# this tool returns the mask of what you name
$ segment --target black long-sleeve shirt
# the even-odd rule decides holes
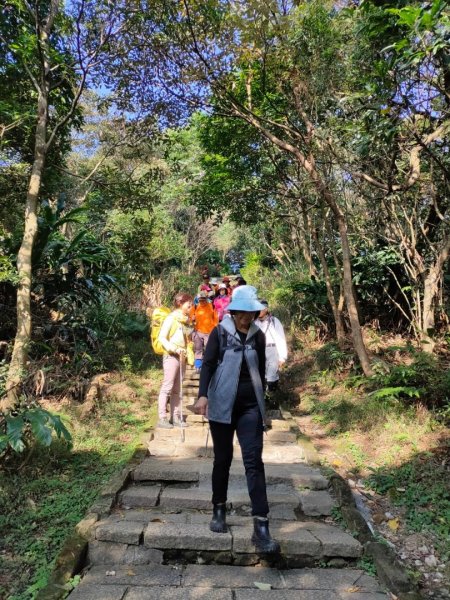
[[[215,327],[209,336],[207,344],[205,349],[201,371],[198,397],[207,396],[208,388],[211,379],[217,367],[220,358],[219,353],[220,346],[219,339],[218,327]],[[263,387],[265,379],[265,335],[260,329],[255,335],[255,349],[258,356],[259,370]],[[239,382],[250,381],[250,375],[244,354],[239,377]],[[243,344],[245,344],[247,334],[237,331]]]

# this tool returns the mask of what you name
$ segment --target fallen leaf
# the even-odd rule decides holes
[[[355,593],[360,591],[361,589],[360,587],[356,586],[352,586],[346,590],[346,592],[351,593]]]
[[[405,492],[406,490],[407,489],[402,487],[398,487],[397,486],[396,491],[401,492]]]
[[[272,588],[271,584],[258,582],[255,581],[254,584],[258,589],[267,591],[272,589]]]
[[[134,571],[130,569],[130,570],[127,571],[127,575],[130,576],[134,576],[135,574],[135,572]]]
[[[381,513],[377,512],[379,513],[374,513],[372,518],[374,522],[374,523],[379,524],[385,521],[385,515],[382,513]]]
[[[114,576],[116,575],[116,571],[110,570],[112,571],[106,571],[105,575],[108,576]]]
[[[387,524],[389,528],[393,531],[397,531],[399,527],[399,522],[398,518],[396,518],[388,520]]]

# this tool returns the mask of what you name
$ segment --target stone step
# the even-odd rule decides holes
[[[119,499],[120,506],[128,508],[151,508],[157,506],[163,510],[209,510],[211,506],[211,488],[210,477],[202,478],[198,487],[191,483],[194,487],[184,487],[180,488],[172,486],[163,488],[159,485],[137,485],[131,486],[121,493]],[[275,507],[283,506],[288,516],[282,517],[296,519],[296,510],[300,514],[310,517],[330,516],[336,503],[327,491],[301,490],[289,485],[268,483],[267,488],[267,493],[272,515]],[[249,515],[251,508],[245,477],[231,479],[228,492],[229,507]]]
[[[189,482],[210,481],[212,468],[212,461],[208,459],[200,460],[185,460],[174,458],[167,458],[151,457],[146,459],[131,472],[135,482]],[[290,484],[300,489],[323,490],[328,488],[328,481],[321,473],[319,469],[300,463],[286,465],[265,463],[266,480],[268,484],[275,484],[279,483]],[[230,467],[230,486],[239,483],[245,486],[245,475],[243,465],[235,460]]]
[[[175,569],[168,565],[152,565],[151,569],[145,566],[129,566],[111,563],[107,568],[103,566],[93,566],[85,576],[83,580],[68,597],[72,600],[123,600],[126,595],[127,600],[231,600],[334,600],[380,600],[388,598],[374,578],[357,569],[322,569],[314,568],[283,570],[258,566],[244,567],[221,565],[189,565]],[[257,587],[263,584],[268,587],[265,591]]]
[[[202,551],[225,552],[230,553],[229,563],[233,556],[243,554],[255,554],[255,548],[251,541],[252,531],[252,519],[248,517],[228,516],[228,532],[224,534],[215,534],[209,530],[210,514],[192,513],[186,512],[174,515],[157,511],[124,511],[115,514],[98,524],[95,534],[96,541],[136,546],[144,545],[146,549],[187,551],[191,550]],[[355,559],[361,556],[362,550],[361,544],[349,534],[334,526],[316,521],[291,521],[280,519],[272,519],[270,527],[273,537],[277,539],[281,546],[281,554],[285,556],[318,560],[334,558]]]

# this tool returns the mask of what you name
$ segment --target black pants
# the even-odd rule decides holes
[[[210,427],[214,450],[214,460],[212,478],[212,500],[214,504],[225,503],[227,499],[229,472],[233,456],[233,439],[236,432],[242,453],[253,516],[267,516],[269,509],[267,498],[264,465],[262,460],[263,438],[263,422],[251,382],[244,382],[239,384],[238,390],[230,424],[226,424],[210,421]]]

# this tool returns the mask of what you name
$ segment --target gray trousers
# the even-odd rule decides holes
[[[166,408],[168,396],[170,398],[170,419],[176,419],[180,417],[181,409],[181,403],[182,399],[180,394],[182,378],[185,376],[186,364],[184,358],[180,359],[178,356],[168,355],[163,355],[163,382],[160,391],[158,401],[158,411],[159,419],[166,419]]]
[[[204,350],[206,346],[209,336],[209,334],[195,331],[192,336],[194,347],[194,355],[195,359],[203,359]]]

